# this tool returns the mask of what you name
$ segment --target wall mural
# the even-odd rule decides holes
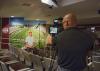
[[[12,45],[18,48],[22,48],[23,49],[27,47],[28,47],[31,48],[29,47],[35,48],[33,47],[40,48],[44,48],[46,45],[46,41],[48,34],[47,30],[46,29],[46,21],[36,20],[24,20],[24,18],[22,17],[13,17],[15,18],[10,18],[10,25],[9,29],[10,39],[9,40]]]

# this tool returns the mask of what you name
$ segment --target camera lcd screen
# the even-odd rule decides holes
[[[50,33],[52,34],[56,34],[57,32],[57,27],[50,27]]]

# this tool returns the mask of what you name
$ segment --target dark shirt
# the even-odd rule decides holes
[[[86,66],[86,58],[88,50],[92,48],[93,46],[94,41],[91,36],[92,35],[90,35],[87,33],[79,29],[74,27],[75,28],[70,28],[65,30],[59,34],[57,36],[54,41],[57,53],[58,59],[58,66],[59,64],[61,68],[62,67],[66,69],[69,69],[73,71],[81,70],[85,68]]]

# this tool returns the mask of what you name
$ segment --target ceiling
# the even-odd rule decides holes
[[[100,0],[85,0],[81,2],[76,3],[64,6],[60,6],[51,8],[51,7],[45,4],[41,3],[41,1],[39,0],[0,0],[0,16],[8,17],[9,16],[16,16],[20,17],[18,16],[25,17],[27,19],[32,19],[30,20],[39,19],[47,20],[49,24],[50,22],[51,24],[51,21],[55,18],[62,17],[69,12],[73,12],[76,13],[76,14],[78,18],[78,22],[81,24],[87,24],[85,23],[89,24],[94,23],[92,24],[97,23],[97,24],[99,23],[100,25],[100,14],[98,14],[98,10],[100,10]],[[63,5],[65,3],[67,3],[67,0],[63,0],[62,1],[63,1],[62,4]],[[61,2],[61,0],[56,0],[60,3]]]

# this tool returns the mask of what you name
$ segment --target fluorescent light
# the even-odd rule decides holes
[[[59,4],[62,6],[66,6],[74,4],[85,1],[86,0],[61,0],[63,1]]]
[[[48,4],[50,0],[41,0],[42,3],[44,3]]]
[[[57,7],[57,5],[51,0],[41,0],[41,2],[47,4],[51,6]]]

